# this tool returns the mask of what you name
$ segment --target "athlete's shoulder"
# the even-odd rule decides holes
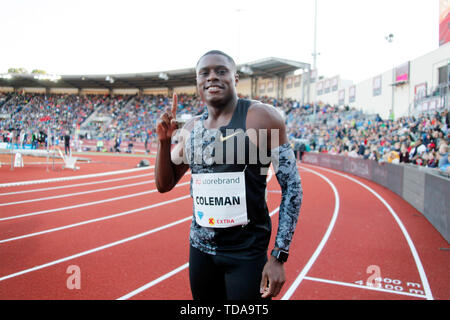
[[[176,139],[178,142],[178,144],[183,144],[185,140],[189,137],[194,128],[194,126],[195,122],[201,118],[201,115],[197,116],[192,117],[184,122],[184,123],[180,129],[180,126],[176,133]]]
[[[250,122],[247,127],[260,128],[265,128],[269,129],[274,128],[280,128],[284,126],[284,122],[283,118],[280,113],[275,107],[261,102],[256,100],[250,100],[250,106],[248,110],[247,118],[247,122]]]
[[[200,114],[201,115],[194,116],[189,119],[186,121],[181,129],[189,131],[192,131],[194,127],[195,122],[199,120],[200,120],[202,115]]]

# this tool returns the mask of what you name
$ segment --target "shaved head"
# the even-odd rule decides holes
[[[202,58],[208,55],[221,55],[227,58],[227,59],[232,65],[234,69],[235,72],[236,70],[236,66],[235,62],[232,57],[225,53],[219,50],[212,50],[205,53],[205,54],[201,56],[196,65],[196,69],[198,65]]]

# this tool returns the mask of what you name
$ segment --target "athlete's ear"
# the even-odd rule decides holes
[[[238,84],[239,80],[239,75],[236,71],[235,73],[235,86]]]

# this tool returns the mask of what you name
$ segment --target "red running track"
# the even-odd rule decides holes
[[[140,158],[120,156],[93,156],[99,163],[83,164],[79,171],[61,174],[51,172],[42,178],[48,181],[34,184],[0,187],[0,299],[191,299],[188,276],[188,243],[192,204],[189,194],[189,173],[174,190],[165,194],[156,193],[152,167],[133,169]],[[277,299],[303,300],[308,299],[384,299],[421,300],[450,298],[450,259],[447,242],[419,212],[394,193],[370,181],[327,169],[303,164],[299,166],[304,194],[304,199],[299,220],[292,244],[290,257],[285,267],[287,281]],[[268,205],[273,219],[272,246],[275,238],[281,192],[273,174],[268,184]],[[1,167],[2,173],[9,174],[4,182],[37,180],[37,174],[29,175],[30,168],[16,168],[12,174]],[[91,175],[97,173],[114,172],[120,170],[129,170],[121,173],[98,176]],[[50,180],[60,176],[66,176],[63,181]],[[104,165],[106,157],[110,166]],[[90,176],[74,179],[87,174]]]

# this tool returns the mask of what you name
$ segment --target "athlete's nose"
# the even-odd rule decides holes
[[[207,79],[208,82],[211,82],[218,79],[218,77],[217,73],[213,70],[210,71],[212,72],[209,72]]]

